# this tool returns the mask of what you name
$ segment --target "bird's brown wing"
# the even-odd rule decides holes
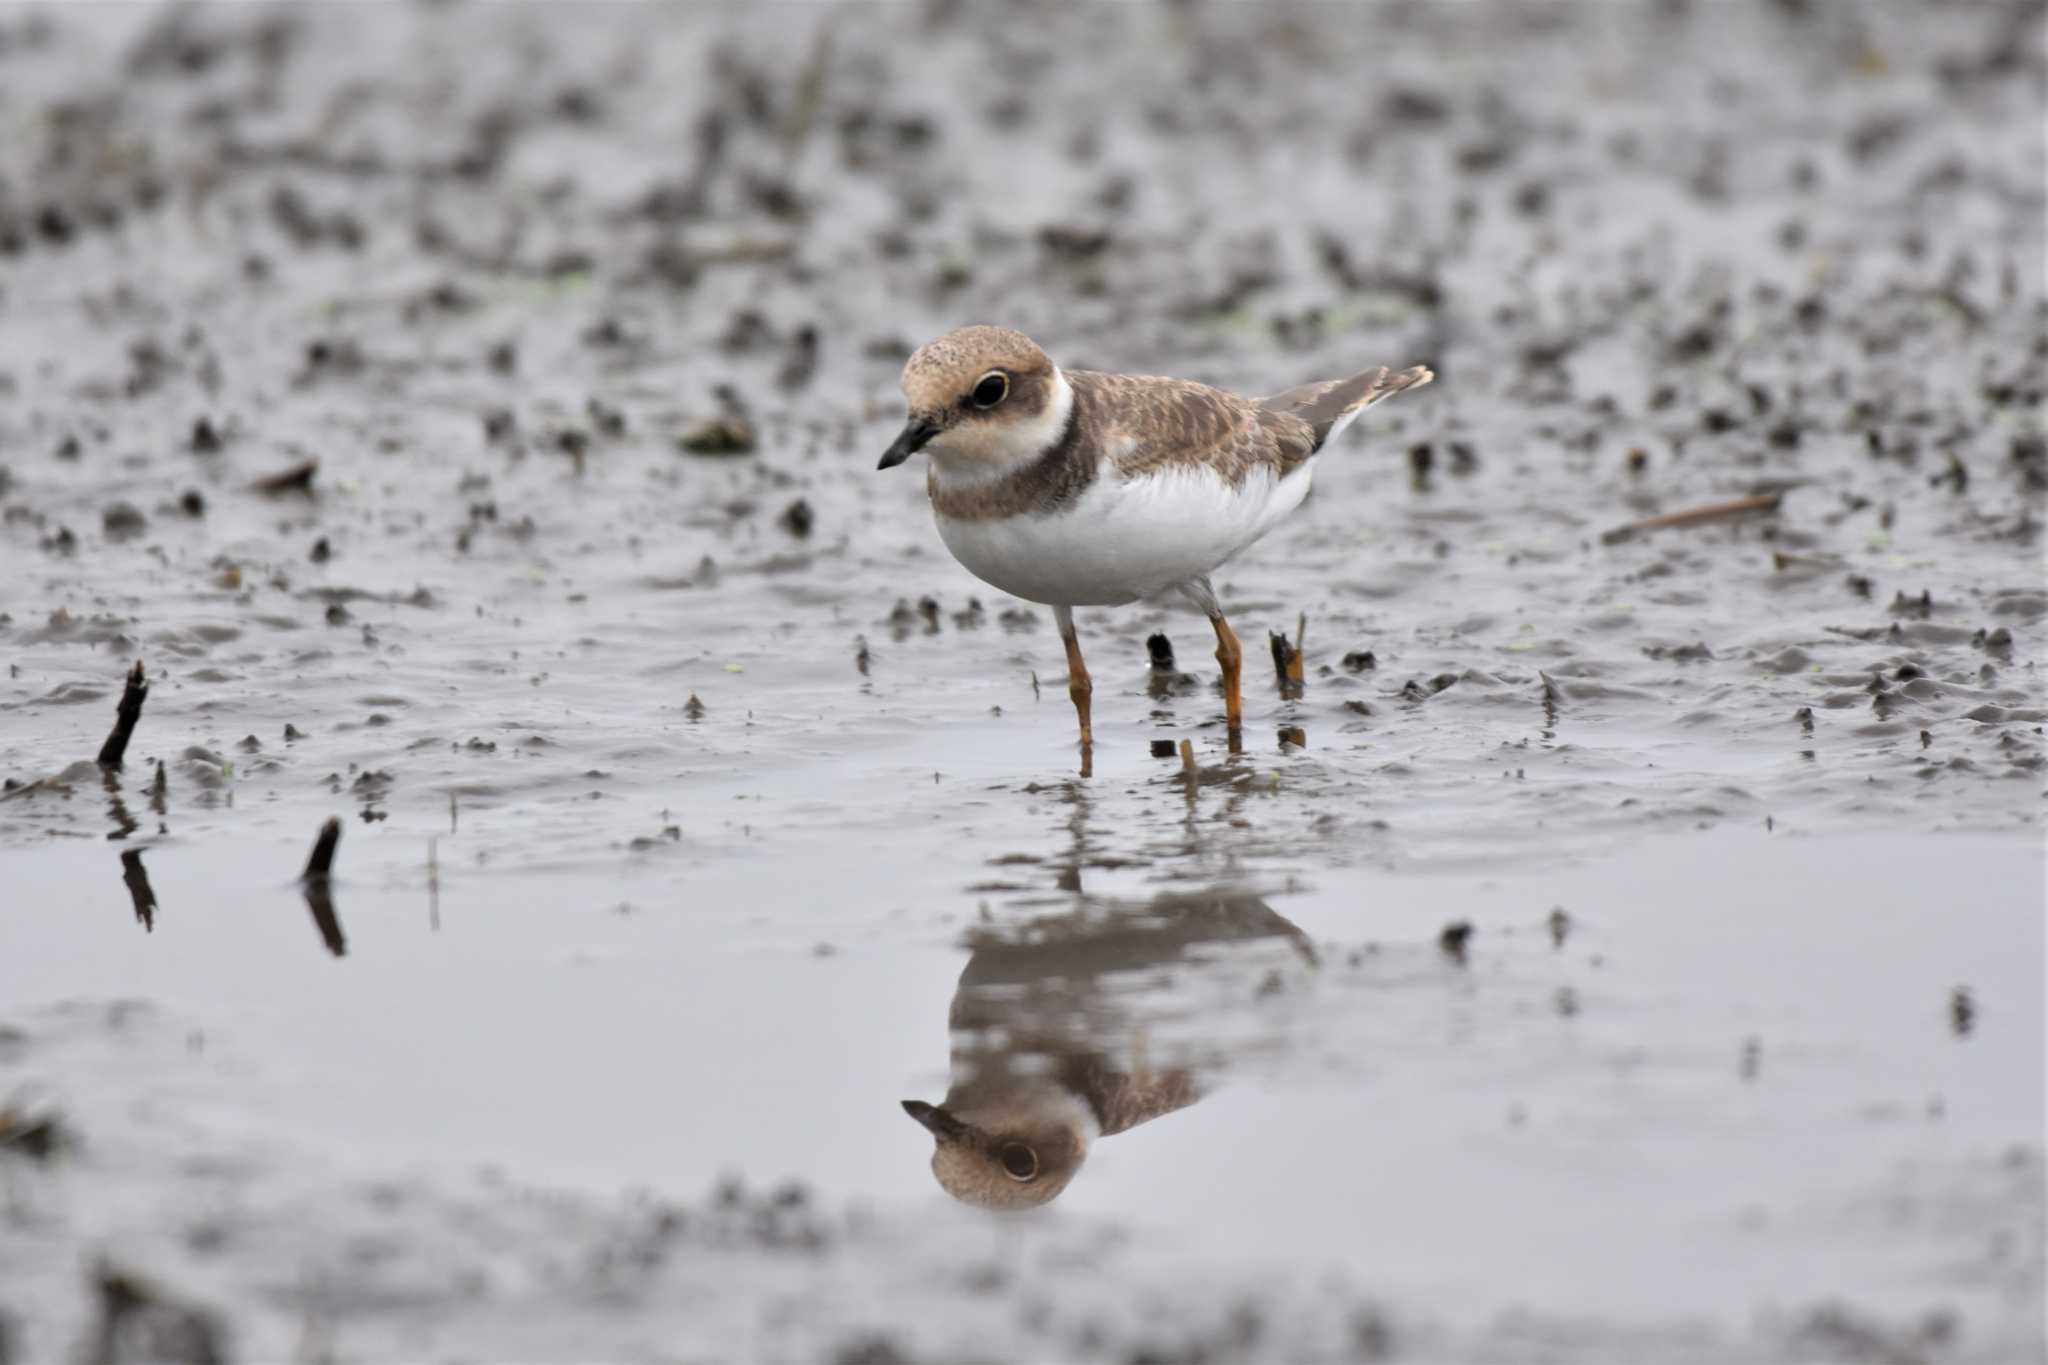
[[[1311,453],[1322,448],[1344,419],[1402,391],[1430,382],[1435,376],[1426,366],[1417,366],[1395,373],[1383,367],[1341,379],[1306,384],[1256,401],[1261,412],[1285,415],[1304,423],[1313,434]]]
[[[1083,1097],[1098,1118],[1103,1136],[1113,1135],[1195,1103],[1203,1094],[1192,1070],[1182,1067],[1161,1071],[1141,1070],[1129,1072],[1117,1070],[1106,1057],[1070,1057],[1060,1071],[1060,1080]]]
[[[1075,392],[1079,418],[1086,426],[1089,440],[1114,461],[1120,475],[1134,477],[1173,467],[1209,467],[1234,485],[1262,466],[1284,476],[1314,452],[1318,440],[1309,424],[1292,414],[1195,382],[1162,377],[1070,371],[1066,375]]]

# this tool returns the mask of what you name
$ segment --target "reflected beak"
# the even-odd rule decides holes
[[[901,1105],[905,1112],[942,1142],[962,1142],[970,1139],[973,1130],[942,1108],[918,1100],[904,1100]]]
[[[877,468],[885,470],[899,465],[925,446],[940,430],[938,425],[920,418],[912,418],[881,458]]]

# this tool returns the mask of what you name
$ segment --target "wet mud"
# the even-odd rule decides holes
[[[0,10],[0,1357],[179,1358],[1234,1359],[2041,1359],[2043,814],[2048,623],[2043,9],[1762,4],[714,8],[61,6]],[[1205,621],[1170,601],[1076,614],[1095,689],[1085,778],[1052,613],[974,582],[937,541],[918,468],[874,470],[902,415],[895,374],[914,344],[967,320],[1018,326],[1068,365],[1181,374],[1257,394],[1382,363],[1437,371],[1322,453],[1310,502],[1215,580],[1246,647],[1244,744],[1230,750]]]

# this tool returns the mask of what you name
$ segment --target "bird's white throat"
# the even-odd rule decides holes
[[[948,485],[965,486],[990,481],[1039,458],[1063,438],[1073,409],[1074,393],[1063,372],[1054,366],[1050,400],[1038,414],[1008,415],[997,420],[965,423],[940,434],[927,447],[937,479]]]

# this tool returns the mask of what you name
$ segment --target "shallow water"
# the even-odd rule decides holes
[[[2042,1355],[2043,798],[2042,99],[2038,7],[1946,17],[1797,7],[1524,8],[1055,11],[1010,25],[938,7],[722,15],[681,9],[162,11],[105,6],[0,20],[0,230],[0,886],[0,1106],[60,1115],[76,1146],[50,1163],[0,1154],[0,1354],[42,1360],[93,1338],[98,1256],[208,1316],[241,1355],[989,1358],[2016,1359]],[[1246,752],[1226,751],[1204,623],[1167,604],[1079,614],[1096,686],[1094,772],[1080,778],[1051,614],[980,587],[939,546],[915,467],[878,474],[906,346],[972,317],[1023,326],[1066,364],[1179,371],[1257,392],[1366,364],[1430,362],[1440,382],[1381,407],[1321,463],[1310,503],[1217,580],[1248,653]],[[976,960],[1054,962],[1049,984],[962,995],[978,1034],[1201,1095],[1096,1146],[1051,1208],[1006,1220],[947,1201],[898,1102],[946,1095],[957,982]],[[91,766],[134,659],[151,689],[121,774]],[[1636,519],[1781,488],[1776,512],[1619,536]],[[348,821],[324,913],[292,882],[328,815]],[[691,455],[677,441],[734,406],[758,432],[751,454]],[[1196,905],[1300,934],[1172,941]],[[1306,689],[1281,695],[1264,633],[1305,629]],[[1192,781],[1150,745],[1186,737],[1202,765]],[[314,458],[306,489],[252,486]]]

